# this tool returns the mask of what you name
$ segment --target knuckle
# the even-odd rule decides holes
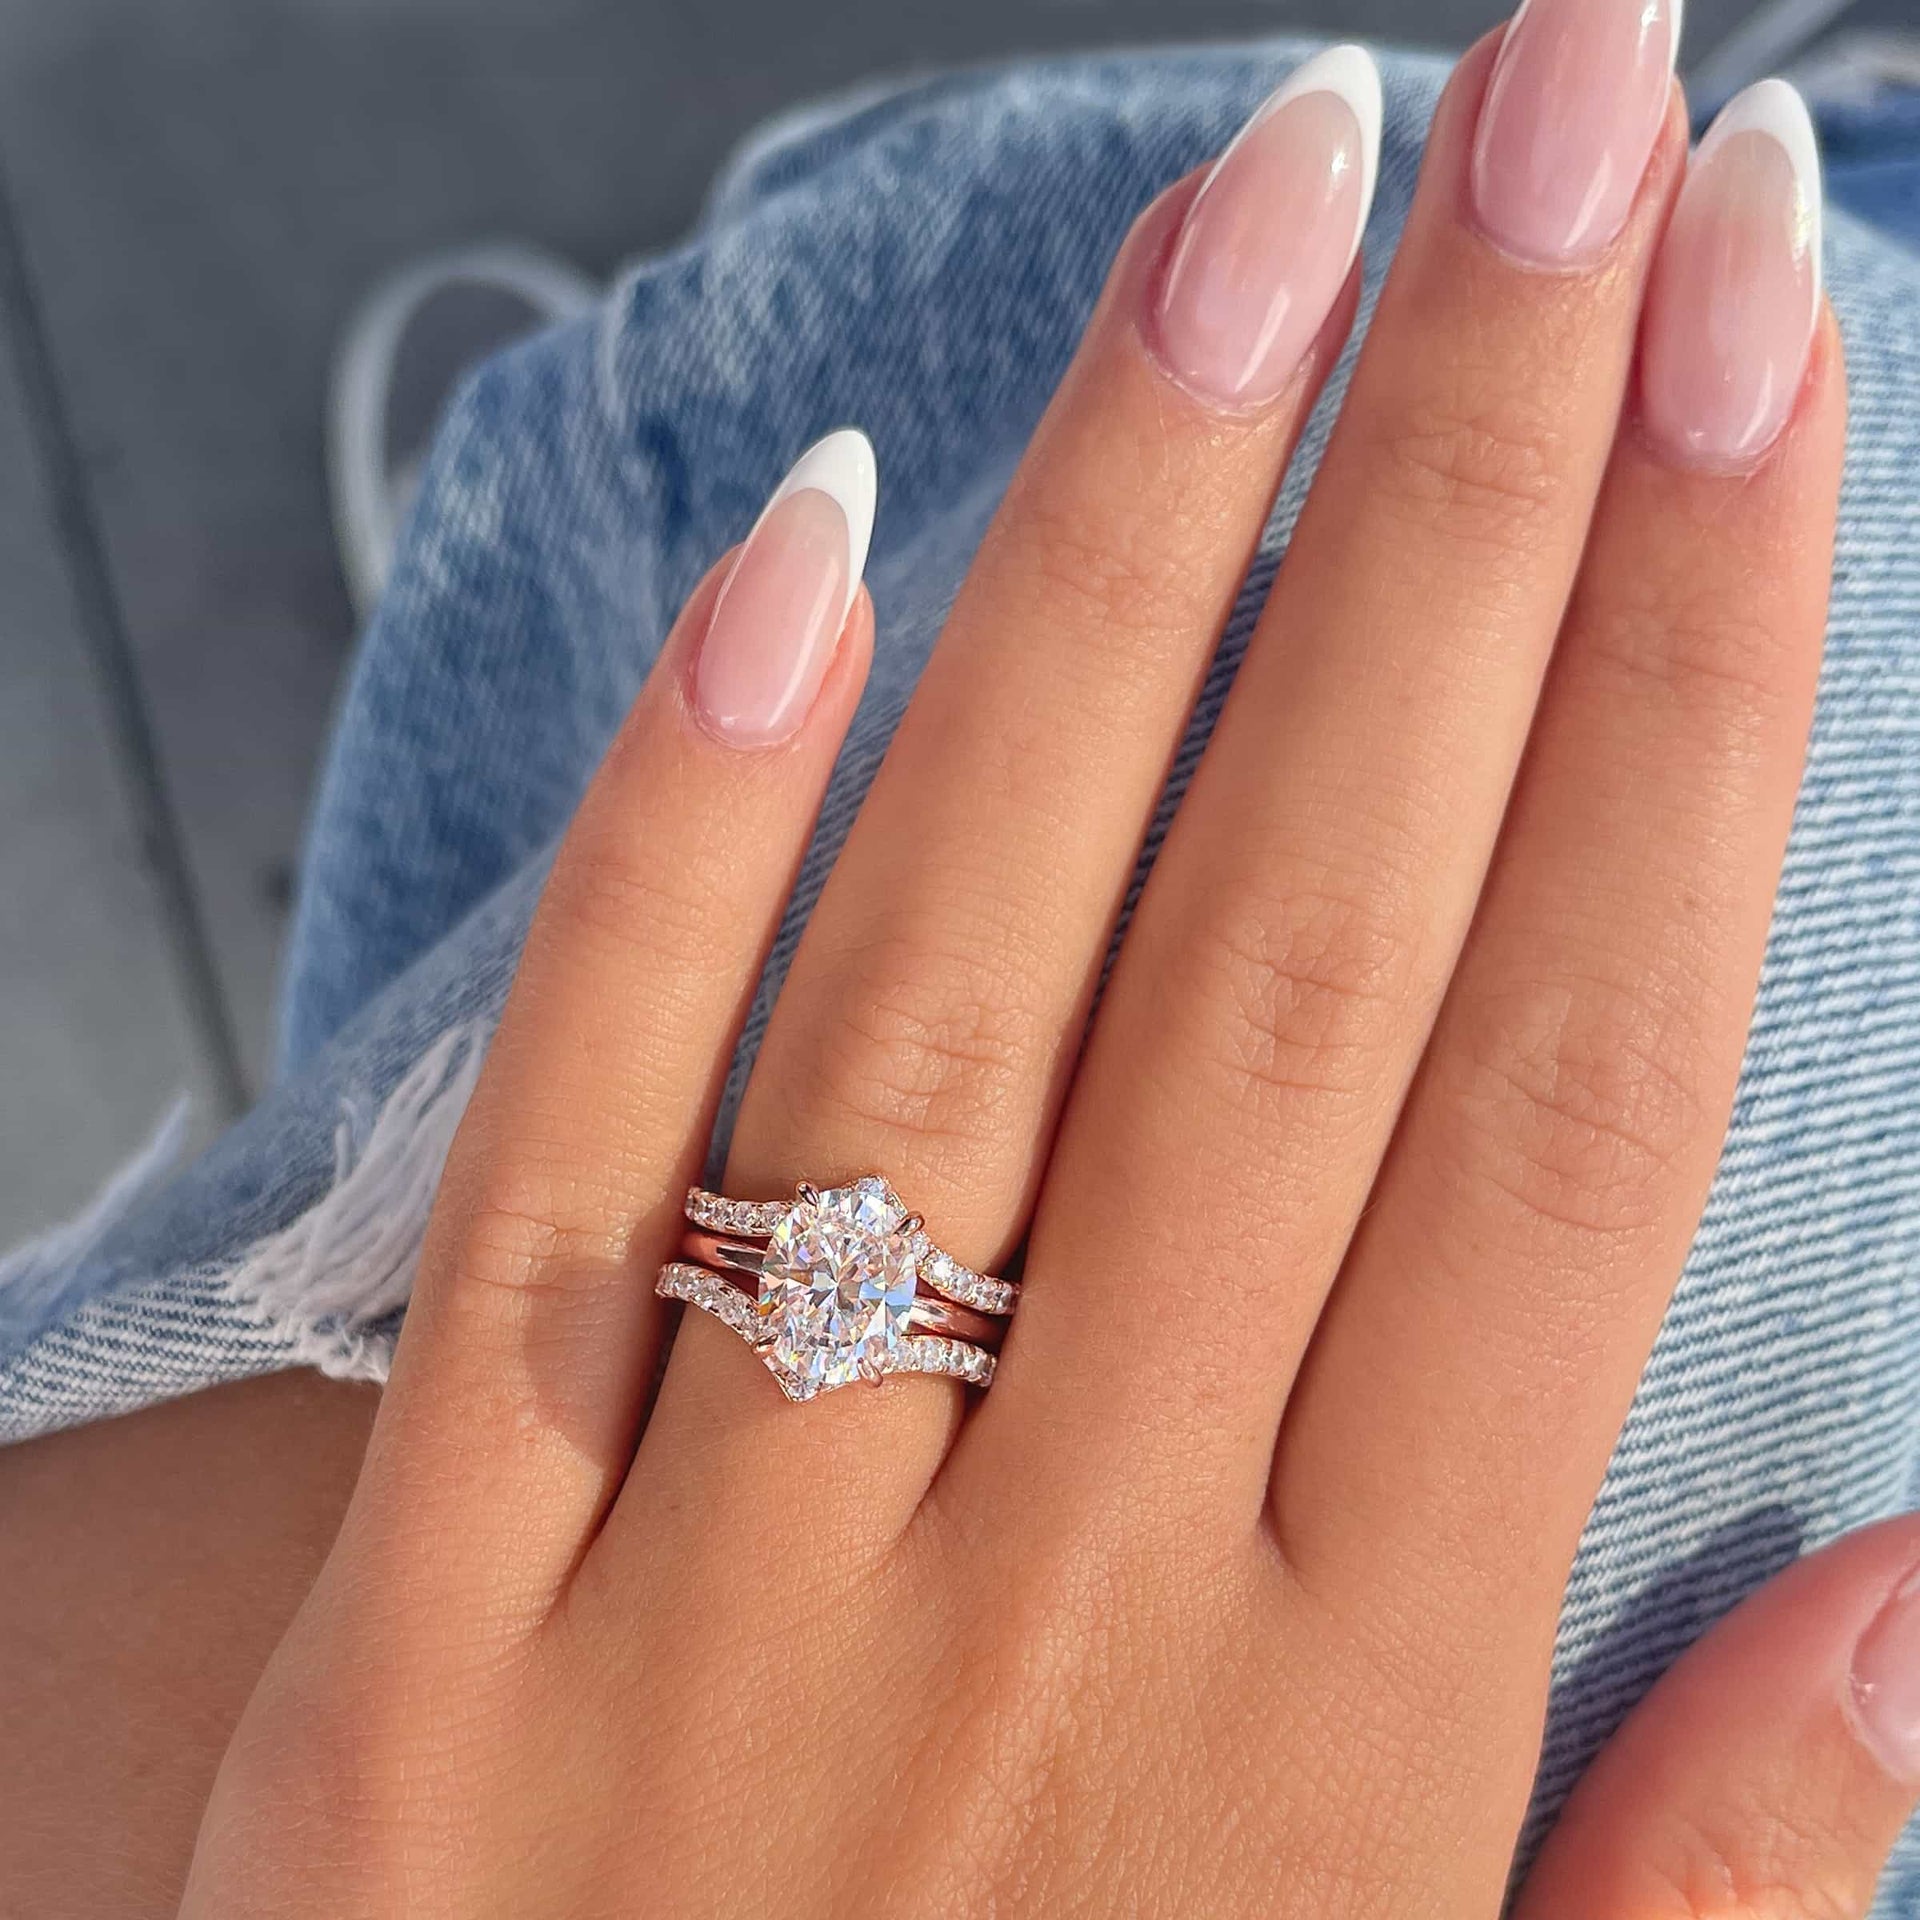
[[[1637,589],[1630,580],[1614,583],[1615,604],[1593,621],[1582,644],[1632,693],[1663,697],[1685,714],[1697,752],[1735,753],[1760,745],[1784,714],[1796,690],[1789,644],[1773,623],[1756,612],[1743,613],[1722,588],[1673,579],[1653,579]]]
[[[549,1307],[564,1307],[599,1286],[620,1255],[605,1226],[569,1219],[572,1205],[563,1194],[543,1190],[540,1183],[503,1175],[492,1178],[464,1207],[453,1245],[440,1253],[452,1276],[451,1296],[467,1310],[491,1320],[521,1321]]]
[[[887,1141],[904,1135],[936,1140],[970,1151],[1004,1133],[1008,1107],[1024,1098],[1040,1062],[1051,1052],[1034,1014],[1024,1009],[998,970],[978,955],[891,940],[866,950],[853,966],[834,971],[830,1007],[818,1031],[808,1096],[833,1135]]]
[[[541,904],[541,916],[558,942],[599,951],[627,952],[641,942],[669,951],[693,951],[714,929],[713,903],[689,882],[694,863],[652,846],[649,838],[600,830],[589,833],[582,822],[562,853]]]
[[[1169,505],[1169,482],[1132,459],[1115,460],[1111,446],[1104,449],[1099,499],[1089,501],[1036,488],[1019,506],[1020,571],[1027,581],[1029,603],[1044,607],[1046,624],[1084,634],[1100,643],[1097,654],[1090,650],[1085,664],[1109,676],[1115,668],[1112,647],[1156,661],[1187,635],[1193,588],[1192,553],[1196,546],[1177,506]]]
[[[1384,893],[1369,899],[1317,887],[1263,900],[1249,897],[1200,932],[1202,995],[1211,1064],[1242,1103],[1258,1107],[1302,1096],[1351,1096],[1369,1083],[1410,998],[1418,959],[1404,920]]]
[[[1687,1025],[1653,994],[1589,980],[1533,984],[1489,1001],[1468,1048],[1462,1126],[1451,1131],[1471,1178],[1489,1180],[1528,1213],[1562,1227],[1611,1236],[1642,1230],[1659,1217],[1675,1166],[1699,1140],[1705,1118],[1701,1076]]]
[[[1452,401],[1418,404],[1387,434],[1382,449],[1388,495],[1404,513],[1443,533],[1474,544],[1507,548],[1524,539],[1552,499],[1565,463],[1559,431],[1543,418],[1528,415],[1509,397],[1477,405],[1465,396]]]

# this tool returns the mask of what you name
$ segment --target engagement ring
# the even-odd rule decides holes
[[[913,1372],[947,1375],[982,1388],[990,1383],[1001,1333],[1019,1298],[1016,1284],[976,1272],[932,1244],[921,1221],[880,1176],[823,1191],[803,1182],[790,1200],[742,1202],[694,1188],[687,1198],[688,1232],[680,1259],[663,1268],[655,1291],[706,1311],[745,1339],[792,1400],[801,1401],[840,1386]]]

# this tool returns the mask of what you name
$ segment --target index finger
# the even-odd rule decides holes
[[[539,1603],[570,1564],[626,1470],[659,1359],[664,1310],[651,1281],[677,1240],[684,1191],[699,1171],[732,1049],[864,679],[871,648],[872,608],[860,585],[875,497],[871,448],[851,432],[833,435],[802,459],[739,552],[701,583],[597,775],[557,856],[482,1078],[450,1158],[357,1510],[398,1479],[408,1531],[469,1556],[476,1575]],[[433,1508],[452,1505],[455,1525],[421,1526]]]

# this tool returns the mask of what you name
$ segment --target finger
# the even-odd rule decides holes
[[[952,1254],[989,1268],[1017,1238],[1112,927],[1185,720],[1248,566],[1306,409],[1346,330],[1378,129],[1377,77],[1357,49],[1334,49],[1295,74],[1203,188],[1182,187],[1147,212],[1124,248],[1084,342],[1003,503],[788,974],[742,1107],[728,1174],[729,1191],[756,1198],[881,1171]],[[876,1472],[910,1510],[960,1402],[948,1384],[902,1380],[876,1395],[828,1395],[797,1423],[745,1349],[722,1328],[689,1325],[676,1352],[648,1449],[680,1434],[686,1472],[756,1472],[777,1420],[782,1452],[825,1498],[839,1485],[882,1525],[888,1508]]]
[[[481,1081],[451,1156],[370,1459],[368,1502],[399,1514],[424,1549],[537,1600],[574,1556],[627,1466],[658,1357],[662,1308],[651,1292],[655,1269],[677,1241],[680,1201],[703,1156],[730,1051],[867,668],[872,615],[859,586],[874,498],[871,451],[859,434],[825,440],[796,467],[743,548],[698,589],[582,803],[554,865]]]
[[[1708,147],[1676,217],[1648,312],[1648,369],[1677,348],[1665,329],[1745,355],[1788,340],[1791,363],[1764,380],[1796,407],[1792,424],[1747,474],[1702,465],[1667,416],[1646,415],[1623,437],[1498,857],[1418,1086],[1302,1378],[1275,1466],[1275,1518],[1294,1555],[1375,1583],[1383,1566],[1449,1570],[1447,1603],[1468,1608],[1530,1588],[1547,1620],[1705,1200],[1730,1110],[1810,722],[1824,622],[1844,430],[1843,376],[1830,315],[1815,332],[1816,293],[1806,238],[1818,182],[1797,183],[1780,144],[1755,133],[1735,147]],[[1695,194],[1729,190],[1749,239],[1756,182],[1721,175],[1723,160],[1772,182],[1770,298],[1798,303],[1738,325],[1686,293],[1698,263],[1716,257]],[[1744,359],[1723,379],[1695,378],[1692,407],[1720,413]]]
[[[978,1434],[982,1485],[1005,1479],[1028,1417],[1040,1431],[1101,1437],[1066,1449],[1098,1486],[1128,1489],[1134,1512],[1163,1468],[1173,1516],[1201,1484],[1258,1517],[1286,1384],[1362,1204],[1466,925],[1572,578],[1621,404],[1644,270],[1684,135],[1666,71],[1666,25],[1656,12],[1635,165],[1655,156],[1621,233],[1595,261],[1547,274],[1492,246],[1467,214],[1469,148],[1494,49],[1469,55],[1439,109],[1414,207],[1335,433],[1223,717],[1146,890],[1081,1070],[1032,1241],[1027,1299]]]
[[[1851,1536],[1775,1577],[1680,1659],[1608,1742],[1570,1799],[1517,1899],[1514,1920],[1651,1920],[1713,1914],[1765,1914],[1771,1920],[1865,1920],[1886,1855],[1920,1798],[1920,1523],[1910,1516]]]

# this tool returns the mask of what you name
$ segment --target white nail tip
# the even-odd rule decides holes
[[[852,428],[831,432],[803,453],[768,502],[760,517],[761,522],[785,499],[808,488],[828,494],[841,508],[847,527],[849,543],[848,583],[842,621],[862,583],[877,503],[877,469],[873,447],[864,433]]]
[[[1319,92],[1331,92],[1344,101],[1353,113],[1361,135],[1361,190],[1358,215],[1346,258],[1349,266],[1357,253],[1374,198],[1383,126],[1383,103],[1379,70],[1368,50],[1348,42],[1327,48],[1299,66],[1259,109],[1236,140],[1292,101]]]
[[[1809,111],[1797,89],[1783,79],[1769,77],[1737,94],[1713,120],[1694,157],[1693,166],[1702,165],[1727,139],[1742,133],[1759,133],[1774,139],[1787,154],[1797,187],[1800,219],[1804,224],[1803,243],[1813,261],[1815,294],[1820,292],[1823,193],[1821,165],[1816,135]]]
[[[1327,48],[1302,64],[1255,111],[1209,171],[1208,184],[1222,171],[1237,148],[1259,126],[1291,102],[1318,92],[1331,92],[1343,100],[1354,114],[1361,136],[1361,191],[1356,222],[1347,253],[1348,266],[1357,252],[1373,202],[1384,114],[1378,68],[1366,49],[1350,43]]]

